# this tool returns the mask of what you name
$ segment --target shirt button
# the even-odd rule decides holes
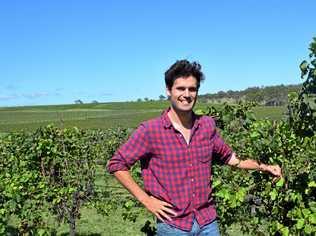
[[[192,196],[195,197],[195,194],[193,192]]]
[[[194,180],[194,178],[192,178],[191,181],[192,183]]]
[[[190,164],[191,168],[193,165],[191,162]]]

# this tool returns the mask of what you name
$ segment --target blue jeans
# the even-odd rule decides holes
[[[185,231],[177,228],[173,226],[167,224],[160,221],[158,221],[157,226],[157,236],[220,236],[218,225],[216,220],[206,225],[201,228],[196,220],[197,219],[194,219],[193,224],[191,231]]]

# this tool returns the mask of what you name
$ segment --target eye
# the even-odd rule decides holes
[[[195,87],[190,87],[189,90],[191,92],[197,92],[197,88]]]
[[[179,91],[185,91],[186,88],[184,87],[177,87],[176,89]]]

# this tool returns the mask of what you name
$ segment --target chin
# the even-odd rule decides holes
[[[195,103],[185,104],[187,105],[172,102],[171,104],[174,109],[175,110],[181,112],[191,112],[193,110],[194,104]]]
[[[193,110],[193,106],[188,106],[184,107],[180,106],[181,107],[177,107],[177,111],[178,110],[182,112],[189,112]]]

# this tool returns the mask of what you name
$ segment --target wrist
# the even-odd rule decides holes
[[[266,165],[261,163],[259,163],[257,171],[258,170],[259,171],[264,171],[262,172],[266,171]]]
[[[240,168],[240,163],[241,165],[242,160],[239,159],[237,164],[235,166],[239,168]]]
[[[148,195],[143,196],[141,199],[138,200],[146,207],[147,206],[149,201],[150,201],[150,196]]]

